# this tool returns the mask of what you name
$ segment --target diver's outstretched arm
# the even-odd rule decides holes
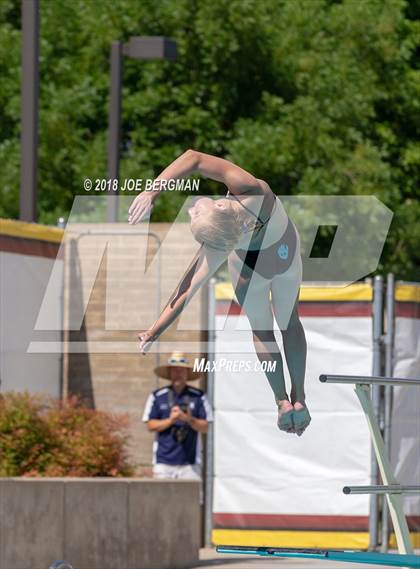
[[[264,195],[263,191],[259,182],[255,177],[238,166],[227,160],[190,149],[180,156],[167,167],[161,173],[154,181],[154,189],[150,191],[144,191],[139,194],[130,206],[128,220],[130,224],[134,224],[140,221],[151,212],[155,200],[162,190],[159,183],[162,180],[178,179],[189,176],[192,172],[198,172],[204,176],[223,183],[227,186],[231,193],[238,195],[251,192],[255,195]]]
[[[208,249],[205,245],[202,245],[186,273],[184,275],[163,311],[158,319],[148,331],[139,334],[140,344],[140,351],[146,353],[151,346],[152,342],[158,338],[181,313],[201,286],[213,275],[228,256],[228,252],[218,251]]]

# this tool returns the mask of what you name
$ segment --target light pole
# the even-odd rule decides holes
[[[21,83],[21,161],[20,184],[20,219],[25,221],[32,222],[36,221],[37,215],[37,161],[39,74],[38,66],[39,46],[39,0],[22,0],[22,60]]]
[[[136,59],[150,60],[157,59],[176,60],[176,41],[162,36],[141,36],[130,38],[128,42],[124,44],[118,41],[112,42],[110,59],[111,67],[110,102],[109,113],[108,165],[108,177],[111,182],[111,186],[108,191],[107,204],[107,222],[114,222],[118,220],[118,190],[113,189],[112,180],[119,180],[119,162],[121,131],[121,94],[123,55]]]

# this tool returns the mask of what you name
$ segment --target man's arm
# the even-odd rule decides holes
[[[161,432],[168,429],[173,425],[176,420],[180,420],[186,423],[193,429],[198,432],[202,433],[206,433],[208,429],[208,421],[204,419],[200,419],[192,416],[192,415],[181,412],[177,417],[174,422],[171,418],[163,419],[152,419],[148,421],[147,426],[150,431]]]
[[[173,426],[176,421],[180,418],[181,412],[179,406],[175,406],[171,408],[170,415],[168,418],[162,419],[152,418],[148,420],[147,424],[149,431],[161,432]]]
[[[193,416],[189,424],[196,431],[202,433],[207,433],[208,429],[208,421],[203,419],[199,419],[194,417]]]
[[[169,418],[165,419],[152,419],[147,422],[147,426],[149,430],[150,431],[161,432],[168,429],[169,428],[173,425],[173,421]]]

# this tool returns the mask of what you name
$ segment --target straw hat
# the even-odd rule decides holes
[[[166,379],[170,379],[170,368],[183,368],[188,369],[188,376],[187,381],[198,379],[203,373],[193,371],[193,367],[189,364],[188,360],[183,352],[173,352],[168,360],[168,364],[159,366],[154,369],[155,373],[159,376]]]

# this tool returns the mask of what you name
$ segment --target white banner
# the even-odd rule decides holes
[[[263,372],[244,371],[239,373],[220,370],[215,375],[215,463],[214,514],[269,514],[303,516],[369,516],[369,497],[364,495],[346,496],[341,492],[344,485],[369,485],[370,455],[370,440],[366,420],[352,387],[338,384],[321,384],[318,378],[321,373],[350,374],[372,374],[372,322],[370,316],[329,316],[326,309],[326,316],[302,317],[308,345],[306,388],[307,403],[312,416],[312,423],[302,437],[281,432],[276,425],[277,413],[273,394]],[[257,360],[246,315],[229,316],[227,320],[240,319],[238,328],[232,321],[226,330],[217,330],[216,358],[237,359]],[[232,341],[249,343],[249,353],[233,354],[231,345]],[[221,328],[226,316],[217,316],[216,329]],[[281,334],[277,329],[276,336],[281,346]],[[332,312],[337,312],[337,302]]]
[[[412,485],[420,483],[420,387],[400,386],[394,388],[391,439],[391,460],[397,480],[402,484]],[[419,304],[415,302],[397,302],[396,309],[393,377],[413,378],[420,379],[420,315],[418,311]],[[404,496],[405,513],[411,516],[420,516],[420,495]],[[420,287],[413,285],[413,291],[419,291]]]

